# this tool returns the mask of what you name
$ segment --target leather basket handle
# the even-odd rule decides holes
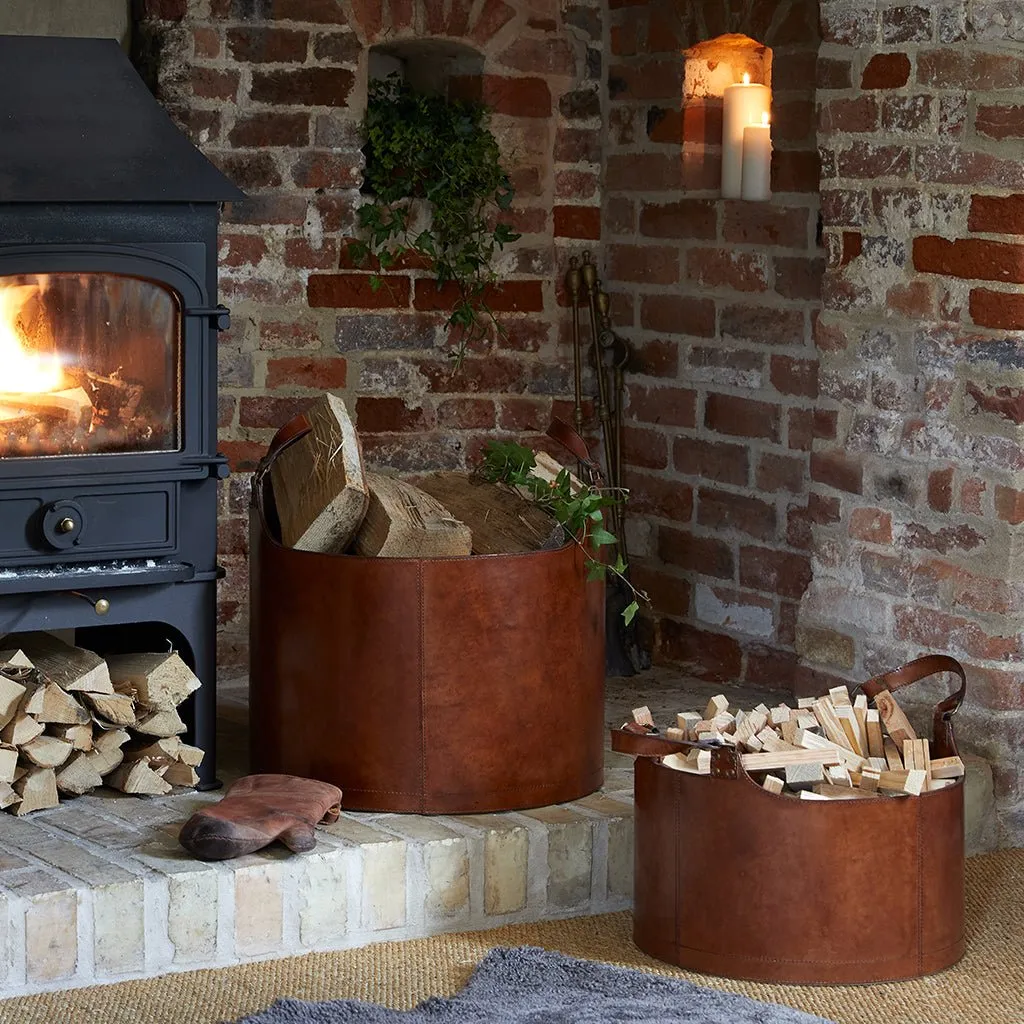
[[[945,655],[925,655],[891,671],[875,677],[857,686],[872,700],[882,690],[893,691],[938,673],[949,672],[957,676],[961,684],[958,690],[938,704],[933,715],[933,732],[935,743],[949,749],[955,749],[952,730],[952,717],[960,707],[965,697],[967,684],[965,670],[958,660]]]
[[[546,433],[550,437],[573,455],[588,472],[591,478],[591,483],[600,485],[602,478],[600,464],[593,458],[586,443],[577,431],[562,419],[554,416]]]
[[[312,427],[305,414],[300,413],[280,427],[273,437],[266,454],[260,461],[253,475],[251,490],[251,504],[257,511],[264,529],[267,527],[264,507],[264,481],[278,455],[289,446],[310,432]]]

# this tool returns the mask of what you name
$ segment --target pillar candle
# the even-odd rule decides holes
[[[750,83],[748,74],[744,73],[743,82],[726,87],[723,94],[722,186],[722,195],[726,198],[740,198],[742,188],[743,132],[745,127],[750,124],[759,125],[770,109],[770,90],[765,85]]]
[[[763,114],[762,123],[747,125],[743,131],[742,179],[741,198],[745,200],[764,201],[771,198],[770,181],[772,147],[768,114]]]

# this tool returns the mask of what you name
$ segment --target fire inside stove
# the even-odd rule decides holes
[[[179,450],[179,359],[180,315],[176,297],[165,287],[143,279],[111,274],[67,274],[0,276],[0,458]]]

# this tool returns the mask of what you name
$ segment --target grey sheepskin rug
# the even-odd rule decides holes
[[[464,989],[451,999],[431,998],[410,1011],[399,1011],[350,999],[316,1003],[288,999],[279,1001],[265,1011],[246,1018],[237,1024],[564,1024],[571,1022],[610,1022],[708,1024],[832,1024],[799,1011],[701,987],[684,980],[669,979],[635,970],[575,959],[536,947],[494,948],[478,966]]]

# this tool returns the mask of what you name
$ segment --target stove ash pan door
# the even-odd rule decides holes
[[[178,548],[178,524],[187,518],[187,494],[216,471],[214,344],[200,268],[149,252],[44,252],[40,246],[19,259],[9,251],[0,254],[0,564],[26,564],[43,560],[78,560],[173,554]]]

